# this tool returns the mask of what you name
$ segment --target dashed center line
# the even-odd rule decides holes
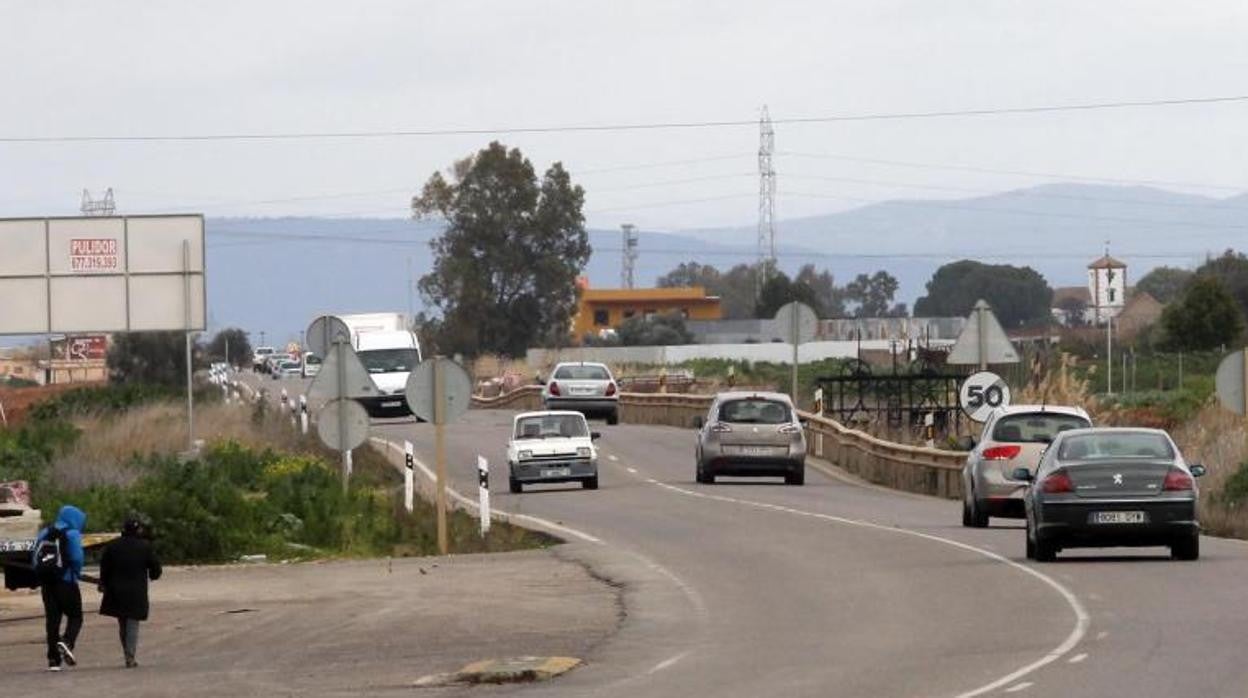
[[[1009,693],[1017,693],[1025,690],[1034,685],[1033,682],[1023,682],[1009,688],[1004,692]]]
[[[1075,664],[1083,662],[1088,657],[1088,653],[1080,653],[1070,658],[1069,661],[1070,664]]]

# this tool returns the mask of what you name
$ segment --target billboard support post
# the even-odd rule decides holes
[[[188,451],[194,451],[195,443],[193,391],[192,338],[193,334],[192,327],[191,300],[192,295],[191,286],[190,243],[186,240],[182,241],[184,304],[186,380],[187,394]]]

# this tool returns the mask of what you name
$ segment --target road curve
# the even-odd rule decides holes
[[[843,475],[809,470],[804,488],[747,480],[702,486],[692,482],[693,433],[668,427],[593,425],[603,432],[600,491],[558,485],[513,495],[505,489],[505,445],[512,412],[475,410],[447,429],[450,483],[464,494],[476,492],[475,456],[490,458],[495,507],[567,526],[598,542],[569,547],[598,573],[625,586],[629,614],[619,635],[598,648],[585,668],[546,686],[508,690],[562,696],[761,696],[962,696],[979,695],[1098,696],[1248,696],[1248,668],[1241,659],[1248,633],[1248,543],[1204,538],[1204,558],[1195,563],[1172,562],[1164,549],[1071,551],[1052,564],[1025,561],[1021,527],[1010,522],[986,530],[961,528],[957,503],[867,486]],[[420,460],[433,467],[433,427],[409,422],[377,422],[373,433],[389,441],[412,440]]]

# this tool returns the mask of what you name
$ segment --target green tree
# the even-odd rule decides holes
[[[445,231],[431,242],[435,268],[418,282],[423,297],[442,312],[437,343],[441,351],[476,355],[487,351],[519,356],[538,339],[565,332],[576,305],[576,279],[591,254],[582,211],[584,193],[559,162],[550,166],[539,180],[530,161],[519,152],[494,141],[478,153],[453,165],[450,181],[435,172],[411,203],[415,217],[438,216],[447,222]]]
[[[1237,303],[1221,281],[1214,277],[1202,275],[1193,280],[1179,299],[1165,308],[1162,319],[1169,347],[1186,350],[1207,350],[1230,344],[1241,336],[1245,325],[1244,316]]]
[[[1010,265],[989,265],[970,260],[963,260],[941,266],[926,284],[927,294],[915,301],[914,315],[925,317],[948,316],[966,316],[978,299],[982,298],[990,304],[998,318],[1005,327],[1018,327],[1033,322],[1047,322],[1051,315],[1052,290],[1041,275],[1029,267],[1017,267]]]
[[[625,346],[653,346],[689,344],[694,342],[693,335],[687,330],[683,316],[679,313],[665,313],[649,317],[635,316],[624,321],[618,329],[619,344]]]
[[[661,287],[677,287],[702,286],[708,294],[720,297],[722,315],[727,319],[754,318],[756,273],[754,266],[745,264],[736,265],[726,272],[720,272],[716,267],[691,261],[682,263],[658,279],[657,285]]]
[[[229,327],[221,330],[214,335],[207,345],[205,350],[208,361],[224,361],[236,365],[250,365],[252,357],[252,349],[246,332],[239,328]],[[228,346],[228,358],[226,352]]]
[[[806,283],[802,281],[794,281],[782,272],[778,270],[773,270],[763,285],[760,292],[754,315],[758,318],[773,318],[779,309],[788,303],[796,301],[804,303],[810,306],[818,316],[822,317],[822,309],[815,291]]]
[[[185,333],[181,331],[151,332],[121,333],[115,335],[107,356],[107,363],[112,381],[122,383],[139,383],[169,386],[183,386],[186,380]],[[202,346],[195,342],[192,348],[192,365],[195,370],[204,366]]]
[[[846,290],[836,286],[833,275],[826,269],[818,273],[814,264],[806,264],[801,267],[797,275],[793,277],[794,282],[803,283],[811,288],[825,317],[843,317],[847,315],[846,306]]]
[[[860,274],[845,287],[845,297],[851,302],[857,304],[853,313],[855,317],[893,317],[906,315],[906,308],[904,304],[892,304],[899,285],[898,280],[886,271],[881,270],[872,275]]]
[[[1135,286],[1136,290],[1145,292],[1163,304],[1168,304],[1178,298],[1194,275],[1193,271],[1167,266],[1161,266],[1153,269],[1141,278]]]
[[[1196,276],[1208,276],[1218,279],[1239,305],[1242,312],[1248,315],[1248,256],[1228,249],[1223,255],[1210,259],[1196,270]]]

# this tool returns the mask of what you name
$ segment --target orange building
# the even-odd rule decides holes
[[[596,333],[601,330],[618,328],[625,320],[635,316],[648,316],[677,312],[692,320],[717,320],[723,318],[719,296],[708,296],[702,287],[649,288],[639,289],[591,289],[585,281],[581,279],[578,309],[572,321],[572,335],[578,339],[587,334]]]

